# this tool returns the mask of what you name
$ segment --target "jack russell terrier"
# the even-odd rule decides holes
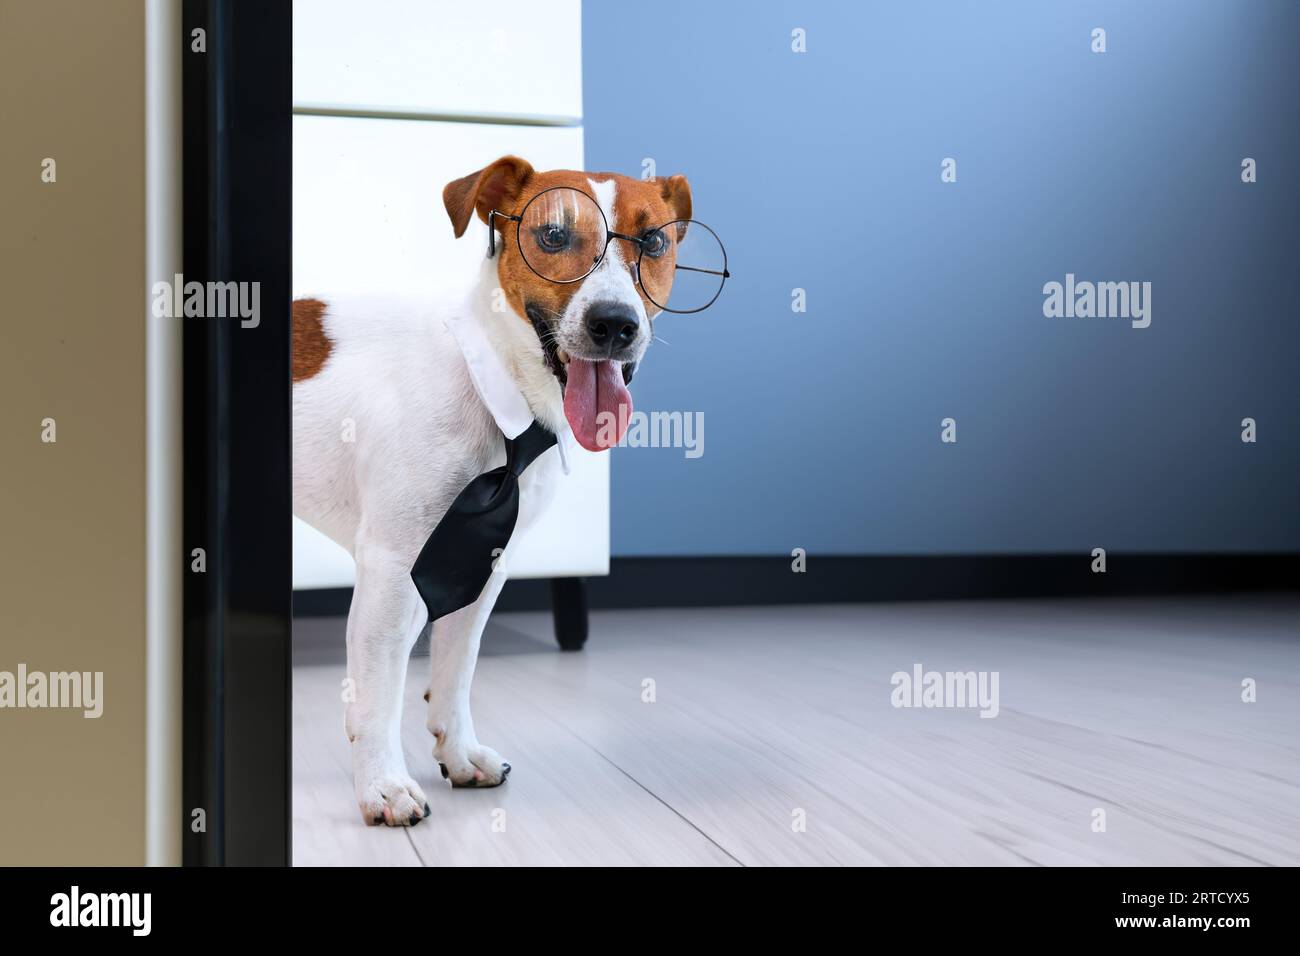
[[[549,504],[571,440],[594,452],[618,443],[632,405],[626,385],[652,339],[651,320],[666,307],[675,268],[672,245],[691,218],[691,190],[682,175],[642,181],[615,174],[535,170],[521,158],[505,157],[444,187],[443,199],[457,239],[464,235],[474,215],[487,224],[489,253],[473,286],[439,301],[397,303],[365,298],[300,298],[293,301],[293,496],[295,513],[350,551],[356,562],[356,583],[347,622],[346,733],[351,745],[356,800],[367,824],[414,825],[430,813],[425,794],[408,771],[399,737],[408,656],[431,613],[412,579],[413,564],[453,503],[476,477],[505,463],[508,442],[536,423],[557,438],[519,477],[517,529],[526,529]],[[455,787],[493,787],[505,781],[511,765],[477,738],[470,712],[470,687],[483,628],[505,580],[512,546],[504,548],[475,600],[433,621],[427,721],[443,776]]]

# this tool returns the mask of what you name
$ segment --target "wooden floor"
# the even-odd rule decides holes
[[[560,654],[551,640],[549,614],[498,615],[486,634],[473,694],[478,735],[514,766],[507,785],[489,791],[452,790],[441,781],[423,722],[426,657],[413,659],[407,694],[404,739],[410,769],[428,792],[433,818],[411,830],[364,827],[354,802],[339,699],[343,641],[342,619],[300,620],[294,636],[294,861],[300,865],[779,865],[864,864],[1300,865],[1300,599],[1268,598],[960,603],[609,612],[593,614],[591,642],[582,654]],[[918,663],[927,670],[999,672],[1000,714],[985,720],[972,710],[891,707],[891,675]],[[1241,701],[1244,678],[1257,681],[1257,703]],[[1097,808],[1105,811],[1105,832],[1092,830]],[[655,701],[642,702],[645,680],[653,680]]]

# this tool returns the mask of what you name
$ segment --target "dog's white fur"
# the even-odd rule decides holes
[[[472,478],[505,462],[501,431],[476,391],[461,350],[444,323],[451,315],[477,322],[537,418],[551,430],[567,429],[559,384],[547,366],[532,325],[510,311],[493,311],[499,284],[496,259],[485,259],[471,290],[429,302],[386,301],[379,298],[320,296],[328,305],[322,324],[333,348],[322,370],[293,386],[294,512],[350,551],[356,562],[356,584],[347,624],[346,732],[351,743],[356,797],[365,822],[407,826],[426,815],[426,795],[407,770],[400,739],[400,719],[408,656],[428,616],[409,574],[416,556],[451,502]],[[491,786],[501,782],[509,768],[496,751],[477,740],[468,701],[481,633],[506,577],[513,542],[476,603],[435,622],[432,635],[427,725],[435,738],[434,754],[453,784]],[[586,308],[592,301],[616,299],[636,309],[643,323],[637,358],[650,339],[644,306],[615,242],[605,260],[573,296],[556,326],[558,341],[577,340]],[[518,531],[525,530],[548,503],[561,469],[558,452],[551,448],[522,475]],[[592,181],[593,192],[612,224],[616,182]],[[475,229],[462,241],[486,241],[486,231]]]

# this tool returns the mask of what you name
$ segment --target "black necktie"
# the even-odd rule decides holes
[[[536,421],[515,439],[505,438],[506,464],[483,474],[472,480],[455,499],[424,545],[412,569],[411,576],[427,608],[430,622],[471,604],[479,597],[492,572],[496,560],[509,542],[517,520],[519,507],[519,476],[538,457],[557,442],[555,435]]]

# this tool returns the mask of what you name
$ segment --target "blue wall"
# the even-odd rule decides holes
[[[704,412],[705,455],[689,461],[679,449],[625,448],[614,451],[613,546],[615,555],[847,553],[1300,549],[1300,320],[1296,260],[1300,211],[1300,5],[1289,0],[1067,3],[717,3],[664,1],[653,4],[584,3],[584,87],[587,168],[639,175],[643,158],[691,179],[697,216],[724,236],[734,275],[717,306],[697,316],[665,316],[633,389],[638,408]],[[1119,319],[1045,319],[1042,286],[1070,272],[1082,280],[1152,282],[1152,326],[1141,330]],[[957,419],[957,444],[939,442],[941,418]],[[1241,183],[1240,161],[1257,159],[1259,182]],[[1259,442],[1242,444],[1240,421],[1258,420]],[[792,28],[807,29],[807,53],[790,52]],[[940,183],[940,162],[957,159],[957,183]],[[1090,51],[1092,28],[1107,29],[1107,53]],[[807,313],[790,311],[793,288],[807,289]]]

